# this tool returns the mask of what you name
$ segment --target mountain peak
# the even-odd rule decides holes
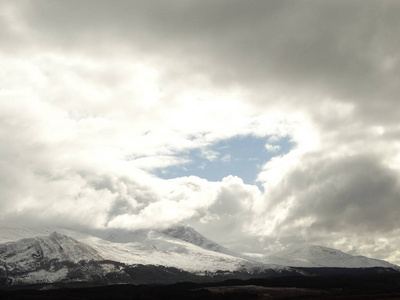
[[[320,257],[351,257],[351,255],[345,253],[339,250],[322,246],[316,245],[304,245],[299,247],[291,248],[287,249],[289,250],[284,251],[285,255],[289,255],[293,257],[298,256],[302,258],[315,258],[313,259]]]
[[[171,227],[161,232],[171,237],[193,244],[207,250],[218,252],[225,253],[230,251],[222,246],[208,239],[191,227],[183,224],[179,224]]]
[[[49,235],[49,237],[50,239],[55,240],[62,240],[70,238],[70,237],[67,236],[59,233],[55,231],[53,232]]]
[[[181,224],[177,224],[177,225],[172,226],[162,231],[163,233],[176,238],[181,239],[191,239],[189,238],[196,239],[207,239],[191,227],[186,225]]]

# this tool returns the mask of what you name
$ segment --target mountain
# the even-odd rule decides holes
[[[279,276],[299,273],[299,271],[287,267],[275,266],[267,266],[261,263],[252,261],[205,249],[193,244],[174,238],[159,231],[150,230],[138,232],[111,231],[97,232],[97,236],[103,236],[114,242],[84,233],[58,228],[56,233],[46,229],[1,228],[0,232],[3,236],[0,246],[0,285],[12,285],[60,282],[100,282],[104,283],[117,282],[121,283],[165,281],[176,281],[191,280],[200,281],[204,278],[211,280],[231,278],[250,278],[254,276]]]
[[[12,227],[0,227],[0,243],[4,243],[9,242],[20,240],[26,238],[32,238],[38,236],[43,236],[48,235],[57,230],[53,229],[35,228],[20,227],[16,228]]]
[[[354,256],[335,249],[313,245],[306,245],[304,246],[296,247],[279,252],[272,255],[248,254],[247,256],[257,261],[268,264],[276,264],[294,267],[309,267],[342,268],[371,268],[375,267],[390,268],[400,271],[400,267],[389,263],[385,261],[376,259],[368,258],[364,256]]]
[[[286,267],[274,266],[267,266],[261,263],[205,249],[198,246],[175,238],[158,231],[149,230],[137,232],[116,231],[110,230],[89,234],[58,228],[56,233],[46,229],[1,228],[0,247],[0,283],[24,284],[46,282],[96,281],[105,282],[118,279],[122,282],[135,282],[152,274],[153,279],[161,276],[161,280],[184,280],[191,277],[187,274],[199,276],[214,274],[226,276],[232,273],[243,276],[247,274],[261,273],[273,276],[297,271]]]
[[[8,264],[16,264],[21,267],[24,262],[30,263],[33,257],[37,261],[45,258],[49,260],[54,259],[76,262],[83,260],[99,260],[103,259],[99,253],[88,245],[79,242],[67,236],[54,232],[47,236],[40,236],[22,239],[18,241],[0,244],[0,256],[3,260],[7,259]]]
[[[78,281],[99,281],[109,273],[117,272],[118,268],[115,264],[104,262],[104,259],[99,252],[87,245],[79,242],[67,236],[54,232],[47,236],[39,236],[21,239],[17,241],[8,242],[0,244],[0,284],[11,284],[15,285],[47,282]]]
[[[204,249],[227,254],[242,258],[260,262],[269,265],[278,265],[296,267],[312,267],[347,268],[367,268],[380,267],[385,268],[400,269],[399,267],[382,260],[374,259],[363,256],[354,256],[335,249],[321,246],[311,245],[307,245],[291,248],[271,255],[249,254],[243,254],[228,249],[208,239],[189,226],[181,225],[177,225],[164,230],[163,233],[175,238],[198,246]]]
[[[43,229],[21,228],[0,228],[0,285],[14,285],[38,283],[63,282],[129,283],[170,282],[188,280],[196,281],[209,280],[221,280],[229,278],[237,278],[268,277],[294,275],[309,275],[314,273],[303,268],[368,268],[377,267],[400,271],[399,267],[380,260],[346,254],[338,250],[317,246],[303,246],[268,256],[259,254],[241,254],[230,250],[206,238],[190,227],[180,225],[163,230],[146,230],[134,231],[110,229],[81,232],[60,228]],[[319,270],[320,275],[323,271]]]
[[[168,231],[146,230],[134,231],[114,230],[98,231],[91,232],[92,236],[88,237],[80,236],[73,236],[78,240],[88,244],[102,254],[106,259],[129,264],[158,265],[176,268],[198,274],[204,274],[205,272],[228,271],[251,271],[255,269],[263,268],[275,269],[280,270],[285,268],[278,266],[266,266],[262,263],[248,259],[222,252],[224,248],[215,243],[211,244],[212,248],[203,247],[193,243],[175,237]],[[222,251],[220,252],[211,249],[218,249]],[[200,234],[192,232],[195,236]]]
[[[234,253],[234,252],[208,239],[189,226],[181,225],[177,225],[169,228],[161,232],[171,237],[193,244],[207,250],[209,250],[221,253]]]

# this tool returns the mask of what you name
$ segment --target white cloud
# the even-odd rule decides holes
[[[227,154],[225,155],[221,158],[221,162],[222,161],[227,163],[231,161],[231,155]]]
[[[266,144],[265,147],[266,150],[270,152],[275,152],[279,151],[281,147],[278,145]]]
[[[40,1],[26,2],[1,2],[0,37],[3,46],[0,52],[0,219],[1,223],[54,224],[82,227],[139,227],[166,226],[180,221],[190,223],[207,235],[230,245],[277,249],[293,243],[318,243],[400,262],[398,231],[400,148],[398,67],[398,4],[393,1],[337,1],[330,3],[318,1],[298,2],[288,7],[284,0],[278,3],[230,1],[172,2],[108,1],[78,1],[52,2]],[[205,149],[217,141],[249,134],[260,137],[270,136],[266,148],[270,151],[276,150],[276,141],[286,136],[296,145],[289,153],[274,158],[262,167],[257,179],[266,191],[262,194],[256,186],[244,184],[239,178],[230,176],[218,183],[192,177],[163,180],[151,174],[152,170],[187,162],[178,154],[198,148],[212,162],[219,154]]]
[[[201,156],[202,156],[207,159],[207,160],[211,162],[217,159],[220,153],[216,151],[209,149],[201,149]]]

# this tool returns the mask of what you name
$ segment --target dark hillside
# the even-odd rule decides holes
[[[92,287],[79,287],[79,284],[68,284],[33,286],[15,290],[0,290],[0,299],[76,299],[187,299],[400,299],[400,273],[382,273],[372,272],[368,274],[331,275],[304,277],[295,276],[289,277],[261,278],[245,280],[230,280],[221,282],[205,283],[198,283],[184,282],[168,285],[133,285],[129,284]]]

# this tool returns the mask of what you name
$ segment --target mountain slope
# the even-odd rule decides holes
[[[92,232],[95,236],[65,229],[58,228],[57,231],[66,236],[71,237],[83,245],[87,245],[100,257],[93,257],[87,258],[95,260],[104,259],[121,263],[128,264],[156,265],[176,268],[200,274],[206,272],[247,270],[250,271],[256,268],[259,268],[265,264],[259,262],[255,262],[238,257],[205,249],[198,246],[175,238],[158,231],[149,230],[135,231],[106,230],[104,231]],[[0,232],[8,237],[8,241],[14,232],[19,237],[29,236],[28,240],[33,241],[39,239],[38,235],[42,235],[48,233],[49,229],[26,230],[13,228],[3,229]],[[51,258],[64,255],[57,250],[47,256]],[[18,245],[22,245],[22,240],[18,240]],[[82,259],[86,259],[84,253],[82,252]],[[280,267],[271,267],[268,268],[283,269]],[[77,261],[72,256],[71,261]]]
[[[50,231],[46,229],[28,230],[12,228],[2,230],[8,241],[12,238],[12,233],[17,233],[16,238],[27,236],[21,239],[0,244],[0,285],[12,285],[39,283],[87,281],[92,282],[139,282],[145,278],[161,276],[164,280],[183,280],[189,278],[187,274],[207,276],[212,279],[216,274],[218,279],[239,277],[249,278],[255,274],[259,276],[280,276],[284,274],[296,274],[300,272],[291,268],[276,266],[270,266],[221,253],[204,249],[198,246],[172,237],[158,231],[141,231],[140,236],[141,242],[130,242],[128,237],[137,237],[137,232],[123,233],[122,240],[117,232],[102,232],[108,237],[121,242],[112,242],[87,234],[64,229],[57,229],[64,234],[54,232],[48,235],[40,235]]]
[[[16,241],[26,238],[33,238],[39,236],[44,236],[48,235],[57,230],[55,229],[34,228],[20,227],[17,228],[13,227],[0,227],[0,244],[3,243],[9,242]]]
[[[76,262],[83,260],[99,260],[103,259],[99,253],[92,248],[69,237],[55,232],[54,232],[48,236],[39,236],[31,238],[22,239],[18,241],[0,244],[0,257],[3,259],[7,258],[8,263],[16,261],[20,263],[33,257],[37,261],[41,259],[56,259]]]
[[[256,262],[227,254],[206,249],[199,246],[171,236],[159,231],[148,230],[134,231],[131,232],[115,230],[95,233],[99,238],[81,238],[79,240],[88,244],[99,252],[107,259],[130,264],[159,265],[176,268],[196,273],[213,272],[220,270],[227,271],[246,270],[250,271],[265,264]]]
[[[255,260],[268,264],[268,263],[272,263],[295,267],[312,267],[357,268],[369,268],[376,267],[391,268],[396,270],[400,270],[400,267],[381,260],[369,258],[362,256],[354,256],[335,249],[320,246],[310,245],[293,248],[270,255],[266,255],[248,254],[248,256]]]
[[[94,279],[98,280],[102,277],[109,273],[118,271],[118,268],[112,263],[108,263],[104,262],[104,258],[94,249],[67,236],[54,232],[47,236],[38,236],[0,244],[0,283],[7,284],[29,284],[45,282],[78,281],[89,281]]]
[[[315,267],[338,268],[371,268],[375,267],[390,268],[400,271],[400,267],[389,263],[385,261],[361,256],[354,256],[335,249],[319,246],[309,245],[293,248],[271,255],[266,256],[262,255],[247,255],[232,251],[204,237],[191,227],[182,225],[178,225],[163,231],[163,233],[178,239],[191,243],[208,250],[219,252],[254,261],[258,261],[268,265],[276,265],[296,267]]]
[[[198,278],[206,276],[210,279],[243,278],[314,274],[305,268],[347,268],[347,270],[377,267],[400,271],[399,267],[384,261],[346,254],[338,250],[317,246],[302,246],[270,255],[252,254],[238,254],[211,241],[187,226],[176,226],[163,231],[151,230],[130,231],[110,229],[85,233],[59,228],[54,232],[50,229],[0,228],[0,267],[0,285],[51,282],[72,282],[81,281],[109,283],[140,282],[145,278],[151,282],[151,278],[166,280],[185,280],[185,278]],[[321,274],[326,271],[318,270]]]
[[[208,239],[189,226],[181,225],[177,225],[162,231],[162,233],[174,238],[193,244],[207,250],[223,253],[230,254],[234,252]]]

